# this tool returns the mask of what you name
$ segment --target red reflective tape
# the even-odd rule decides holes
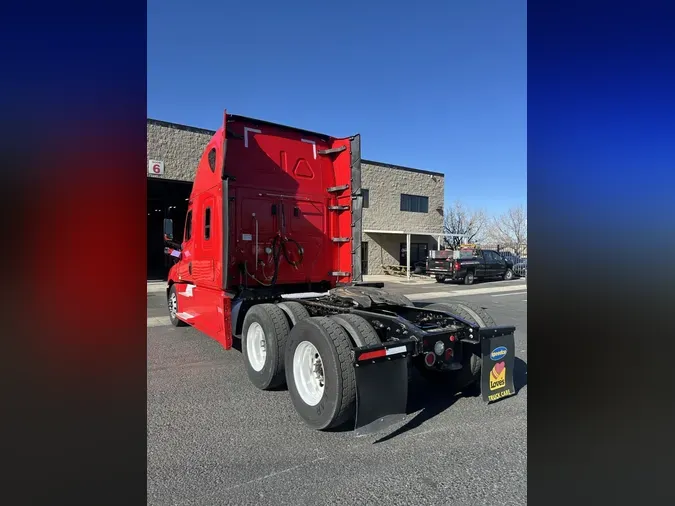
[[[384,357],[386,356],[386,351],[387,350],[383,349],[382,350],[378,350],[374,351],[366,352],[360,355],[358,360],[360,361]]]

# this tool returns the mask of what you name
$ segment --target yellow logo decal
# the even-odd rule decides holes
[[[495,364],[490,374],[490,390],[497,390],[504,387],[506,384],[506,367],[504,361]]]

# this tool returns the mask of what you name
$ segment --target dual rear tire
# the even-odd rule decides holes
[[[286,383],[294,407],[305,423],[312,428],[322,430],[334,428],[344,424],[355,416],[356,400],[356,386],[355,373],[351,358],[352,347],[377,344],[381,342],[376,332],[364,318],[350,314],[327,317],[311,317],[303,305],[296,302],[284,302],[279,304],[261,304],[253,306],[246,314],[242,331],[242,349],[249,378],[256,387],[262,390],[277,388]]]
[[[247,374],[251,382],[262,391],[281,387],[285,379],[284,370],[284,352],[290,329],[289,322],[285,313],[280,307],[274,304],[258,304],[249,309],[245,317],[242,332],[242,352],[244,356]]]

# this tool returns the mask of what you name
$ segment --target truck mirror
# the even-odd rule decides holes
[[[171,219],[164,219],[164,234],[165,240],[173,240],[173,220]]]

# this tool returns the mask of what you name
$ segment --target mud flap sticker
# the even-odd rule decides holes
[[[515,353],[514,334],[509,334],[501,336],[483,339],[481,345],[482,353],[481,389],[483,400],[487,402],[493,402],[498,400],[515,394],[514,377]]]
[[[357,394],[355,431],[357,437],[366,435],[381,431],[402,420],[406,415],[408,391],[408,367],[405,358],[374,363],[361,364],[355,368]]]

